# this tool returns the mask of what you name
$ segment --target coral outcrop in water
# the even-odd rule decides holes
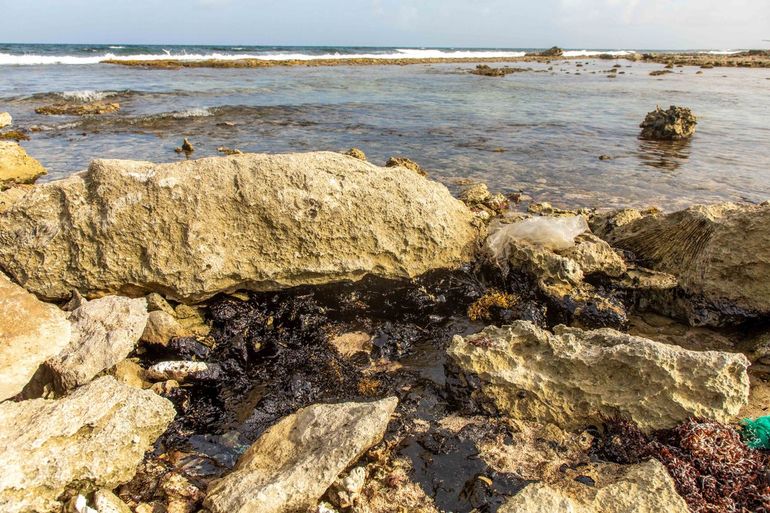
[[[60,103],[38,107],[35,112],[42,115],[57,115],[79,116],[100,115],[108,113],[112,113],[120,110],[120,103],[91,102],[81,103],[72,102],[74,103]]]
[[[5,462],[0,468],[0,510],[9,513],[51,513],[60,511],[61,504],[58,499],[70,484],[86,491],[102,487],[113,489],[133,476],[145,453],[174,417],[175,412],[170,402],[149,391],[143,391],[118,383],[113,377],[102,377],[80,388],[68,397],[57,400],[34,399],[16,403],[8,402],[0,403],[0,444]]]
[[[32,183],[41,176],[46,174],[45,168],[36,160],[27,154],[26,152],[18,143],[9,141],[0,141],[0,191],[14,184],[27,184]]]
[[[658,107],[653,111],[647,114],[644,120],[640,125],[641,131],[640,138],[652,140],[680,140],[690,138],[695,132],[697,121],[695,116],[690,109],[682,107],[672,106],[668,110],[664,110]],[[664,70],[659,73],[664,73],[669,72],[668,70]]]
[[[214,513],[287,513],[306,510],[314,506],[324,493],[344,470],[359,459],[367,449],[379,442],[384,434],[391,416],[398,402],[395,397],[369,403],[346,403],[335,405],[315,405],[307,407],[283,419],[266,431],[247,451],[240,459],[234,471],[211,486],[204,504]]]
[[[554,423],[562,427],[579,429],[591,424],[599,424],[603,417],[629,416],[645,430],[669,428],[691,416],[700,416],[728,422],[747,403],[749,391],[748,361],[743,355],[715,351],[695,352],[606,329],[590,331],[559,326],[551,333],[523,320],[501,328],[489,327],[478,334],[465,337],[455,336],[448,352],[458,376],[458,389],[470,391],[470,399],[485,408],[518,418]]]
[[[741,205],[726,203],[706,206],[696,206],[670,214],[632,210],[615,211],[595,216],[591,223],[598,234],[614,246],[628,250],[644,265],[676,276],[684,295],[670,298],[669,312],[688,318],[690,324],[715,326],[738,323],[770,314],[770,205]]]
[[[478,234],[471,212],[444,187],[401,166],[385,169],[332,152],[278,155],[244,155],[158,165],[144,162],[97,160],[87,172],[31,189],[0,215],[0,265],[27,289],[49,299],[67,299],[74,288],[86,296],[114,293],[133,295],[156,291],[186,302],[200,301],[220,292],[237,289],[270,290],[305,284],[316,284],[359,279],[368,273],[391,278],[411,278],[435,268],[454,268],[471,259]]]

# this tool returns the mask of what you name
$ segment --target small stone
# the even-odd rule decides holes
[[[415,172],[421,176],[425,177],[429,175],[421,166],[412,160],[408,158],[404,157],[391,157],[385,164],[386,167],[402,167],[410,170]]]
[[[185,361],[167,361],[158,363],[148,368],[145,372],[146,377],[151,380],[156,381],[174,380],[180,383],[188,381],[215,381],[220,377],[221,369],[218,365],[203,362]]]
[[[180,325],[176,318],[161,310],[157,310],[149,313],[147,323],[141,338],[142,341],[148,344],[160,346],[167,346],[171,338],[178,337],[186,337],[191,336],[191,332]]]
[[[12,116],[7,112],[0,112],[0,128],[4,128],[11,125],[13,120],[12,121]]]
[[[100,489],[94,492],[93,501],[94,506],[98,513],[131,513],[130,508],[118,497],[108,490],[104,489]]]
[[[187,153],[191,153],[195,151],[193,146],[187,138],[184,138],[181,148],[183,152]]]
[[[373,347],[371,335],[365,332],[358,331],[341,334],[335,337],[330,340],[331,345],[333,345],[341,355],[348,358],[360,353],[370,353]]]
[[[148,312],[158,311],[162,311],[176,318],[176,313],[174,309],[168,302],[164,297],[157,293],[151,293],[146,296],[147,304],[147,308]]]
[[[367,157],[363,151],[357,148],[352,148],[345,152],[346,153],[344,154],[363,161],[367,161]]]

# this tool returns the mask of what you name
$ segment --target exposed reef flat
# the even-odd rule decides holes
[[[528,55],[520,57],[506,57],[418,58],[381,58],[319,59],[308,60],[304,59],[270,60],[258,59],[216,60],[212,59],[196,60],[165,59],[161,60],[127,60],[109,59],[101,62],[108,64],[166,69],[172,68],[258,68],[298,66],[314,67],[327,66],[358,66],[463,63],[502,63],[525,62],[546,62],[556,60],[584,60],[594,58],[610,60],[615,59],[623,59],[679,65],[714,67],[741,67],[766,68],[770,67],[770,51],[752,50],[745,52],[724,55],[697,53],[652,53],[623,55],[601,54],[594,56],[562,56]]]

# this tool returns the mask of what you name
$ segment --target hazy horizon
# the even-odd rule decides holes
[[[5,44],[93,44],[265,46],[325,46],[462,48],[546,48],[554,45],[577,49],[717,49],[770,48],[770,2],[736,1],[729,3],[713,0],[544,0],[533,6],[530,2],[496,0],[461,1],[457,0],[363,0],[352,5],[342,0],[329,0],[321,4],[307,0],[196,0],[184,2],[180,0],[117,0],[109,3],[92,0],[36,0],[26,4],[0,0],[0,8],[5,14],[0,22],[0,34]]]

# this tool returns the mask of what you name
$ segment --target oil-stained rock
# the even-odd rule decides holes
[[[587,331],[557,325],[553,334],[523,320],[501,328],[488,327],[478,334],[465,337],[455,336],[448,351],[456,372],[461,375],[459,384],[474,388],[470,399],[485,408],[498,411],[515,418],[554,423],[565,429],[599,425],[603,418],[619,416],[633,419],[645,430],[669,428],[689,417],[701,417],[724,421],[730,421],[748,401],[749,383],[747,372],[748,360],[741,354],[712,351],[696,352],[607,329]]]
[[[249,154],[157,165],[146,162],[95,160],[87,171],[33,188],[0,214],[0,266],[28,290],[46,298],[67,299],[73,289],[88,297],[113,293],[136,296],[155,291],[182,302],[198,302],[218,293],[240,289],[274,290],[297,285],[357,280],[368,274],[391,278],[411,278],[435,268],[454,268],[471,259],[478,233],[471,212],[444,187],[401,166],[385,169],[334,152],[277,155]]]

